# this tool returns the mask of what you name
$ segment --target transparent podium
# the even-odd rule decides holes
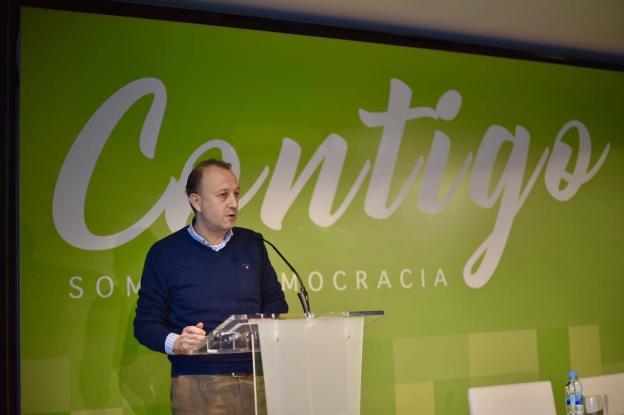
[[[203,342],[194,350],[198,354],[251,353],[253,363],[255,394],[255,413],[271,415],[356,415],[360,413],[361,367],[364,326],[383,316],[383,311],[349,312],[301,315],[292,314],[282,315],[233,315],[205,337]]]

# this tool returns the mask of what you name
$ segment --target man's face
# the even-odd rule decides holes
[[[209,166],[203,170],[199,193],[190,195],[189,200],[196,212],[196,225],[199,233],[206,232],[217,241],[221,240],[226,232],[230,230],[234,227],[237,218],[238,210],[238,199],[240,190],[238,182],[234,174],[230,171],[217,166]]]

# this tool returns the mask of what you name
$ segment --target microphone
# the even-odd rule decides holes
[[[309,299],[307,291],[299,274],[296,270],[282,254],[277,248],[274,244],[264,238],[262,234],[256,233],[261,241],[271,246],[273,249],[296,276],[299,284],[299,291],[297,295],[302,306],[304,312],[307,317],[311,316],[310,306]]]

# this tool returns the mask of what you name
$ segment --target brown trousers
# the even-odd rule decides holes
[[[185,375],[172,378],[171,395],[172,411],[174,415],[255,415],[254,392],[254,375],[240,376],[230,375]],[[262,379],[258,377],[257,381],[258,389],[258,414],[266,413],[266,404]]]

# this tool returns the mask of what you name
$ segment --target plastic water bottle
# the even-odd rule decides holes
[[[582,386],[578,378],[576,371],[572,370],[568,372],[568,379],[565,388],[566,415],[584,415],[584,406]]]

